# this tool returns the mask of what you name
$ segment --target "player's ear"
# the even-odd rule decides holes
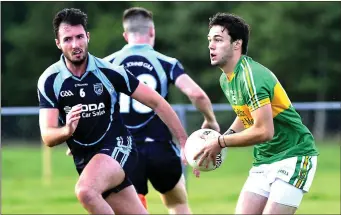
[[[55,39],[56,47],[57,45],[58,49],[60,49],[61,51],[61,47],[59,39]]]
[[[89,44],[90,41],[90,32],[87,32],[87,38]]]
[[[234,46],[234,50],[242,49],[241,48],[242,44],[242,40],[238,39],[240,40],[237,40],[233,42]]]
[[[123,34],[122,34],[126,42],[128,43],[128,33],[124,31]]]
[[[155,37],[155,31],[154,27],[149,27],[149,35],[151,38]]]

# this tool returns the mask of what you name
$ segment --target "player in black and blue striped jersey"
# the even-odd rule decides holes
[[[153,110],[130,97],[122,92],[119,96],[122,117],[124,122],[132,134],[137,144],[139,155],[139,162],[133,173],[130,177],[138,193],[141,200],[147,209],[145,196],[148,192],[147,182],[149,180],[155,189],[161,193],[161,198],[171,214],[186,214],[191,213],[187,200],[187,196],[180,157],[180,152],[176,145],[172,140],[172,136],[168,128],[156,114]],[[126,10],[123,14],[123,23],[124,31],[123,35],[128,44],[119,51],[112,54],[103,59],[117,65],[123,65],[130,70],[135,77],[167,99],[170,85],[174,85],[182,91],[202,113],[205,119],[202,128],[212,128],[219,131],[220,129],[213,112],[211,103],[209,99],[202,89],[184,72],[184,68],[177,59],[161,54],[153,49],[155,38],[155,32],[152,13],[144,8],[135,7]]]
[[[168,103],[157,93],[138,80],[123,66],[117,67],[108,62],[91,55],[88,51],[88,43],[91,35],[86,31],[87,21],[87,15],[77,9],[64,9],[56,14],[53,22],[57,46],[63,53],[59,61],[47,68],[38,80],[38,94],[40,106],[39,119],[42,139],[47,146],[52,147],[66,142],[73,155],[75,165],[80,176],[76,185],[75,191],[78,199],[85,209],[91,214],[146,214],[147,212],[139,200],[134,187],[129,179],[130,172],[134,169],[137,161],[137,150],[130,133],[123,123],[119,111],[118,93],[124,93],[152,108],[167,125],[183,145],[188,137],[182,127],[179,119]]]

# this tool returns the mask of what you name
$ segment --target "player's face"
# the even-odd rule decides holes
[[[224,66],[233,55],[233,51],[230,37],[228,34],[227,29],[221,26],[217,25],[214,25],[210,30],[208,35],[208,39],[209,45],[208,47],[210,51],[210,55],[211,65],[220,67]]]
[[[86,59],[88,50],[89,32],[87,33],[86,34],[85,30],[82,25],[77,25],[73,26],[65,23],[61,23],[59,27],[58,39],[56,39],[56,44],[59,49],[61,49],[64,55],[67,59],[68,60],[75,65],[79,65],[83,63]]]

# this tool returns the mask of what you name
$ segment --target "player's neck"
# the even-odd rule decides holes
[[[76,65],[71,62],[67,59],[65,59],[66,65],[68,69],[74,76],[79,77],[80,77],[85,73],[88,60],[88,56],[81,65]]]
[[[129,39],[128,44],[133,45],[135,45],[148,44],[152,46],[153,45],[152,42],[151,38],[147,36],[141,35],[133,35],[135,36],[130,36]]]
[[[232,75],[237,64],[241,56],[241,54],[235,54],[235,55],[231,57],[221,69],[228,77],[232,77],[230,76]]]

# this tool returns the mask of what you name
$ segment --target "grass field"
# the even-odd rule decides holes
[[[40,148],[17,146],[3,146],[2,151],[2,203],[1,214],[18,214],[22,213],[29,214],[86,214],[86,211],[79,204],[74,194],[74,185],[78,176],[73,166],[72,158],[65,156],[65,147],[61,146],[52,149],[52,177],[50,185],[44,185],[41,177],[42,173],[42,154]],[[189,173],[188,188],[190,205],[194,213],[199,214],[232,214],[241,188],[245,180],[252,161],[251,154],[252,156],[251,148],[245,148],[243,149],[231,149],[225,162],[220,168],[213,172],[203,173],[198,180]],[[317,170],[313,184],[309,193],[304,198],[297,214],[340,214],[340,144],[319,144],[318,146],[320,153]],[[150,213],[159,214],[166,214],[167,211],[162,204],[156,192],[150,187],[150,192],[147,197],[149,206]]]

